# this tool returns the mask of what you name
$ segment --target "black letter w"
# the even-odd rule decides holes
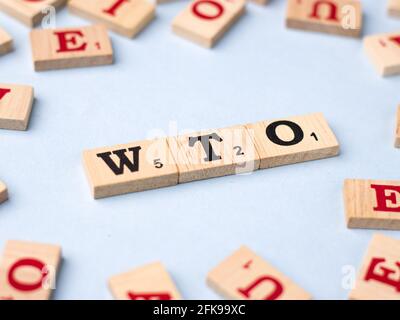
[[[139,170],[139,152],[141,149],[140,145],[137,147],[129,148],[128,150],[126,149],[117,150],[112,152],[108,152],[97,154],[97,157],[101,158],[108,166],[114,173],[116,175],[120,175],[124,173],[124,167],[126,166],[131,172],[135,172]],[[118,167],[111,157],[111,153],[115,155],[120,159]],[[126,155],[126,151],[132,151],[133,155],[133,161],[130,161]]]

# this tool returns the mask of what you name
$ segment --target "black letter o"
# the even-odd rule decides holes
[[[291,146],[299,143],[303,140],[304,136],[304,135],[303,131],[299,125],[295,123],[290,121],[283,120],[281,121],[277,121],[273,123],[270,124],[266,129],[266,134],[269,140],[270,140],[274,143],[283,146]],[[294,133],[294,138],[290,141],[285,141],[279,138],[276,132],[277,127],[281,126],[282,125],[288,126]]]

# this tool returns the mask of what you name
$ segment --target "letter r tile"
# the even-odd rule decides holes
[[[253,143],[247,130],[244,126],[236,126],[222,129],[203,131],[171,138],[169,138],[169,145],[178,167],[179,175],[179,183],[181,183],[234,174],[249,172],[259,169],[259,157]]]
[[[207,281],[210,287],[227,299],[240,300],[310,300],[312,296],[301,288],[290,279],[261,258],[248,248],[243,246],[222,262],[208,274]]]
[[[105,27],[101,25],[93,25],[91,26],[61,29],[49,29],[33,30],[30,35],[34,67],[35,71],[71,68],[113,64],[113,50],[109,36]]]
[[[346,214],[347,226],[351,228],[383,229],[394,230],[400,230],[400,181],[392,181],[352,179],[346,179],[344,183],[343,195]]]
[[[34,99],[34,91],[32,87],[24,85],[6,84],[0,84],[0,129],[21,130],[26,130],[28,126]]]
[[[115,299],[120,300],[181,300],[181,296],[176,287],[171,277],[160,262],[156,262],[130,271],[119,275],[113,276],[109,281],[109,287]]]
[[[97,199],[117,195],[176,185],[178,182],[178,171],[173,157],[168,146],[167,139],[163,139],[149,140],[86,151],[84,151],[83,160],[85,169],[90,185],[93,196]]]
[[[70,0],[68,4],[69,9],[71,12],[90,20],[106,25],[111,30],[128,37],[132,37],[139,33],[155,16],[155,5],[147,0],[74,0]]]
[[[50,299],[52,291],[56,286],[56,281],[57,273],[61,258],[61,247],[54,245],[42,244],[30,242],[12,240],[7,242],[0,264],[0,300],[46,300]]]
[[[400,240],[389,237],[379,234],[375,234],[372,239],[369,246],[361,267],[353,289],[350,293],[349,298],[357,300],[400,300]]]
[[[284,165],[325,158],[335,156],[339,154],[339,145],[336,138],[322,114],[318,113],[304,116],[293,117],[289,118],[271,121],[264,121],[247,125],[249,132],[252,137],[261,160],[260,168],[263,169]]]
[[[286,24],[288,28],[290,28],[334,34],[345,36],[358,37],[361,35],[363,17],[362,12],[361,2],[357,0],[288,0],[286,19]]]
[[[66,4],[66,0],[42,0],[38,1],[26,0],[0,0],[0,11],[2,11],[13,17],[28,26],[32,27],[40,23],[45,16],[51,12],[44,10],[49,7],[59,8]]]

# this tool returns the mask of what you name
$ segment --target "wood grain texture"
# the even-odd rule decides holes
[[[4,202],[8,199],[8,190],[6,185],[1,181],[0,182],[0,204]]]
[[[13,40],[11,37],[4,29],[0,28],[0,56],[5,54],[8,53],[13,50]]]
[[[146,0],[131,0],[122,2],[114,0],[70,0],[68,4],[69,11],[84,18],[103,24],[111,30],[127,37],[134,37],[155,17],[155,5]]]
[[[288,28],[299,29],[309,31],[321,32],[331,34],[354,37],[358,37],[361,35],[363,20],[361,2],[356,0],[331,0],[327,1],[313,0],[288,0],[286,19],[286,25]]]
[[[344,185],[344,201],[346,214],[347,226],[351,228],[383,229],[394,230],[400,230],[400,181],[365,180],[357,179],[346,179]],[[385,189],[383,186],[387,186]]]
[[[122,300],[181,300],[181,296],[176,287],[171,277],[160,262],[156,262],[113,277],[109,281],[109,287],[115,299]]]
[[[400,104],[397,109],[396,117],[396,121],[395,138],[395,146],[396,148],[400,148]]]
[[[48,300],[51,296],[52,290],[55,286],[55,281],[61,258],[61,249],[59,246],[29,242],[12,240],[7,242],[1,261],[0,268],[0,300]]]
[[[192,3],[173,20],[172,27],[173,31],[178,35],[205,47],[210,48],[216,44],[216,43],[239,18],[245,11],[246,0],[214,0],[210,1],[206,0],[197,0]]]
[[[388,76],[400,74],[400,31],[398,32],[381,34],[377,35],[368,36],[364,38],[364,49],[367,55],[376,69],[380,75],[384,76]]]
[[[5,84],[0,83],[0,129],[21,130],[26,130],[28,126],[34,99],[34,91],[33,87],[25,85]]]
[[[57,9],[65,5],[68,0],[44,0],[33,2],[35,1],[17,0],[0,0],[0,10],[6,13],[31,28],[38,24],[42,21],[43,17],[49,13],[42,10],[50,6],[51,6]]]
[[[183,183],[193,181],[228,175],[250,172],[259,169],[259,156],[255,148],[252,140],[247,130],[244,126],[235,126],[216,130],[207,130],[203,131],[171,138],[168,140],[171,151],[178,167],[179,175],[179,183]]]
[[[388,11],[389,15],[395,17],[399,17],[400,19],[400,0],[388,0]]]
[[[350,299],[361,300],[400,300],[400,240],[375,233],[371,241],[361,267],[354,287],[349,296]]]
[[[91,188],[92,193],[95,199],[117,195],[175,185],[178,183],[178,170],[167,143],[167,139],[159,139],[142,141],[85,151],[83,155],[83,161],[85,169]],[[114,166],[107,164],[108,154]]]
[[[210,287],[227,299],[242,300],[307,300],[311,299],[311,295],[301,288],[290,279],[261,258],[248,248],[243,246],[222,262],[209,273],[207,278],[207,282]]]
[[[71,28],[34,30],[30,35],[32,50],[32,54],[35,71],[39,71],[80,67],[84,67],[113,64],[113,51],[110,38],[105,27],[101,25],[94,25],[92,26]]]
[[[339,154],[339,145],[335,136],[321,113],[317,113],[304,116],[293,117],[271,121],[264,121],[246,125],[255,144],[256,148],[261,160],[260,169],[268,168],[307,161],[326,158],[335,156]]]

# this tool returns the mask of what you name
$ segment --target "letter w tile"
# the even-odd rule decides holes
[[[120,175],[124,174],[124,170],[125,166],[132,172],[137,172],[139,169],[139,152],[142,148],[139,146],[126,149],[116,150],[112,152],[108,152],[102,153],[97,154],[97,157],[101,158],[113,172],[116,175]],[[118,157],[119,161],[118,166],[112,158],[112,154]],[[132,161],[128,158],[127,153],[128,151],[132,152]]]

